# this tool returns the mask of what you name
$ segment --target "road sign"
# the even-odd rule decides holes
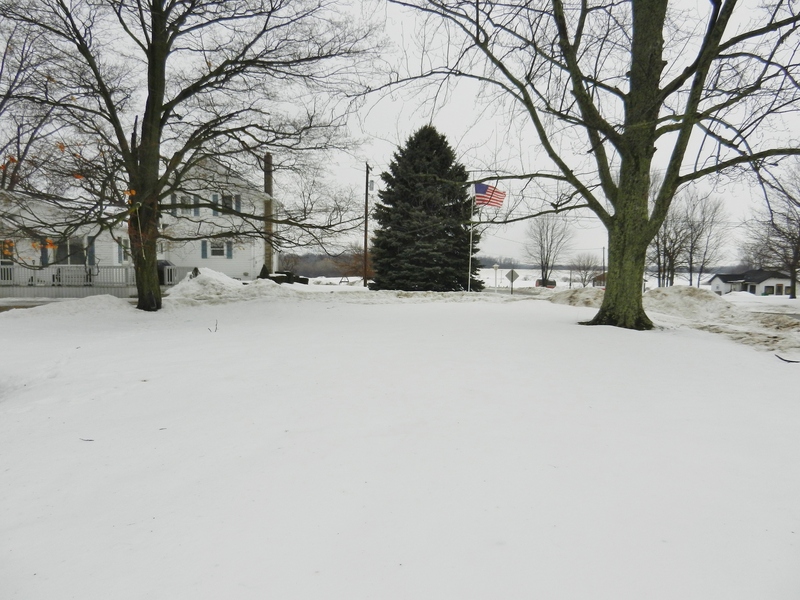
[[[512,269],[506,274],[506,278],[511,282],[513,283],[519,277],[518,273],[514,270]]]

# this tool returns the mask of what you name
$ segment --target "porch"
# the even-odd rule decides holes
[[[56,265],[40,268],[32,268],[19,265],[0,265],[0,298],[77,298],[95,295],[107,294],[122,298],[135,297],[137,293],[134,269],[130,266],[106,266]],[[159,279],[162,286],[172,286],[182,280],[192,267],[159,266]]]

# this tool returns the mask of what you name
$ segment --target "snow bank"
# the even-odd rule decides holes
[[[295,291],[270,280],[259,279],[247,284],[210,269],[202,268],[198,276],[194,277],[189,274],[169,292],[165,299],[165,307],[170,308],[214,304],[223,304],[265,298],[296,297]]]
[[[98,317],[108,315],[118,315],[122,313],[135,314],[136,310],[132,304],[126,300],[109,295],[98,295],[84,298],[63,300],[48,303],[41,306],[19,310],[13,310],[3,313],[3,318],[8,319],[26,318],[33,314],[38,318],[42,316],[63,317]],[[29,313],[32,309],[36,313]]]
[[[516,295],[484,293],[444,292],[370,291],[362,287],[347,285],[280,285],[268,280],[259,280],[246,284],[210,269],[201,269],[199,276],[186,279],[172,289],[165,301],[166,309],[175,309],[184,306],[215,305],[262,299],[315,300],[328,302],[333,297],[347,302],[364,304],[431,303],[511,302],[538,299],[568,306],[599,308],[602,302],[604,291],[598,288],[580,288],[564,290],[552,290],[544,288],[525,288]],[[747,310],[708,290],[685,286],[675,286],[667,288],[657,288],[646,293],[643,300],[645,309],[660,326],[685,326],[724,335],[738,342],[768,350],[793,355],[800,353],[800,321],[783,315],[758,313]],[[741,303],[754,302],[752,295],[744,293],[747,298],[737,298]]]
[[[397,291],[371,291],[361,286],[332,284],[330,280],[320,283],[314,281],[312,285],[290,284],[278,284],[270,280],[256,280],[247,284],[210,269],[203,268],[197,277],[188,276],[171,290],[165,300],[165,308],[173,309],[185,306],[215,305],[263,299],[320,300],[328,302],[332,295],[338,298],[346,297],[346,302],[373,304],[396,303],[400,301],[421,302],[463,302],[508,301],[508,297],[502,297],[463,292]],[[522,299],[518,297],[510,299]]]
[[[575,306],[590,307],[599,308],[603,300],[604,290],[600,288],[587,287],[561,291],[557,291],[550,296],[549,300],[554,303]]]
[[[712,292],[687,286],[674,286],[665,288],[658,288],[647,292],[643,298],[645,310],[682,317],[690,320],[701,321],[716,320],[720,319],[731,320],[746,318],[747,314]]]
[[[280,285],[267,279],[245,283],[204,267],[196,278],[188,276],[168,292],[164,300],[164,309],[168,312],[194,306],[211,306],[260,300],[336,302],[369,305],[413,303],[500,303],[541,300],[567,306],[599,308],[602,302],[604,291],[598,288],[581,288],[562,290],[539,288],[524,288],[517,294],[494,294],[490,289],[483,293],[441,292],[371,291],[360,286],[346,285],[331,285],[329,281],[315,285]],[[800,356],[800,320],[773,311],[786,313],[799,312],[795,301],[757,297],[747,293],[730,294],[721,297],[707,290],[684,286],[654,289],[646,293],[643,300],[646,311],[660,327],[689,327],[724,335],[738,342],[795,357]],[[36,309],[34,313],[18,310],[2,313],[3,319],[19,319],[29,314],[38,318],[49,316],[56,318],[68,317],[73,327],[81,327],[103,315],[113,316],[118,320],[135,320],[142,316],[127,300],[105,295],[50,303]]]
[[[660,288],[647,292],[644,297],[644,306],[646,311],[680,318],[696,329],[722,334],[738,342],[768,350],[792,354],[800,353],[800,320],[784,315],[757,313],[740,308],[723,297],[718,296],[712,292],[687,286],[675,286],[668,288]],[[752,302],[749,298],[743,302]]]

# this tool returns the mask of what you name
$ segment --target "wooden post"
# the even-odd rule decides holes
[[[271,153],[267,152],[264,157],[264,191],[267,196],[264,202],[264,225],[263,229],[264,233],[264,264],[269,273],[273,273],[273,248],[272,243],[274,230],[272,218],[274,213],[273,208],[273,165]]]
[[[368,230],[369,208],[369,181],[370,167],[368,163],[365,163],[365,188],[364,221],[363,263],[363,286],[368,287]]]

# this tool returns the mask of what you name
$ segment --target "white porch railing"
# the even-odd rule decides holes
[[[55,265],[42,268],[30,268],[18,265],[0,266],[0,286],[29,286],[33,287],[56,286],[80,287],[96,285],[111,286],[122,286],[135,285],[135,277],[133,268],[128,266],[106,267],[75,265]]]
[[[133,266],[105,266],[55,265],[42,268],[30,268],[18,265],[0,265],[0,297],[53,297],[58,298],[81,297],[99,294],[109,294],[121,297],[136,296],[136,281]],[[178,284],[192,268],[165,266],[160,269],[160,278],[163,285],[170,286]]]

